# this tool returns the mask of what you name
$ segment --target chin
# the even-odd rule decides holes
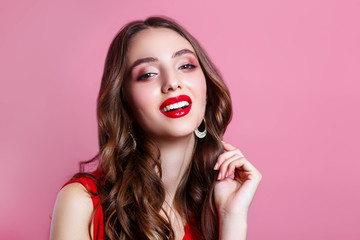
[[[157,136],[161,137],[159,138],[165,138],[169,139],[173,138],[174,139],[179,138],[190,137],[194,135],[194,133],[195,129],[186,129],[180,130],[182,129],[177,129],[174,131],[175,130],[163,132]]]

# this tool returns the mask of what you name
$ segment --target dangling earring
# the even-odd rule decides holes
[[[204,131],[200,132],[197,127],[196,131],[195,129],[195,135],[199,138],[204,138],[205,137],[207,133],[206,129],[205,118],[204,119]]]
[[[131,138],[132,138],[133,144],[133,150],[135,150],[137,146],[136,142],[131,130],[132,130],[131,127],[131,123],[129,123],[128,133]]]

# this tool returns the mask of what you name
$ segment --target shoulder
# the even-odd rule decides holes
[[[54,240],[61,239],[90,239],[89,230],[89,225],[91,221],[93,209],[93,205],[92,200],[90,195],[84,186],[80,183],[76,182],[72,182],[63,187],[58,194],[55,205],[53,213],[51,228],[50,239]]]
[[[82,211],[87,210],[91,212],[92,212],[93,208],[91,197],[84,185],[78,182],[72,182],[63,187],[58,194],[56,202],[56,204],[59,203],[65,204],[68,208],[76,208],[74,209],[68,209],[71,210],[75,210]]]

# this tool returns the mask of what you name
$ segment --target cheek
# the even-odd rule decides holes
[[[156,102],[153,100],[156,99],[156,91],[150,86],[145,86],[143,87],[135,87],[130,90],[130,96],[129,98],[132,111],[135,116],[136,117],[140,117],[147,114],[151,113],[156,107]]]
[[[204,77],[203,73],[200,73],[192,79],[190,79],[189,83],[191,86],[191,88],[195,90],[197,95],[197,98],[204,101],[201,102],[204,104],[206,104],[206,95],[207,89],[205,75]]]

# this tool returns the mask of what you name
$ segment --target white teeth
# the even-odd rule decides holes
[[[189,104],[190,103],[186,101],[182,101],[177,103],[171,104],[169,105],[164,107],[162,110],[163,112],[167,112],[171,110],[177,109],[187,106],[191,105]]]

